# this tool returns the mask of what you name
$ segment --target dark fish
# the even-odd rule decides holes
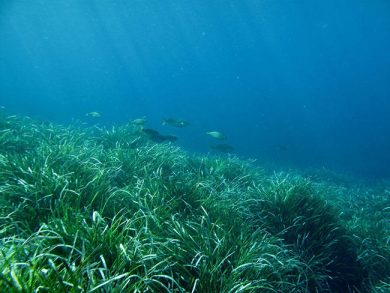
[[[288,150],[288,146],[286,145],[278,145],[277,148],[277,150],[282,151],[287,151]]]
[[[148,128],[144,128],[143,127],[142,132],[146,134],[149,139],[157,143],[161,143],[167,141],[173,142],[177,140],[177,137],[173,135],[164,135],[153,129]]]
[[[220,152],[226,153],[230,153],[234,152],[234,147],[228,144],[217,144],[219,145],[214,145],[210,147],[213,150]]]
[[[189,122],[184,120],[172,118],[166,118],[168,119],[163,119],[161,123],[163,124],[161,125],[170,125],[170,126],[182,128],[188,126],[189,124]]]
[[[164,136],[163,136],[166,141],[174,142],[178,139],[177,136],[173,135],[166,135]]]
[[[142,128],[142,130],[146,135],[151,136],[159,136],[160,134],[159,132],[153,129],[147,128]]]

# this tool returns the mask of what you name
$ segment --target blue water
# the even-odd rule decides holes
[[[170,1],[152,0],[83,1],[77,0],[1,0],[0,5],[0,104],[6,107],[8,112],[29,115],[42,120],[66,123],[76,119],[86,121],[85,112],[98,111],[103,115],[98,123],[104,125],[118,124],[143,116],[148,117],[148,126],[180,137],[178,144],[191,151],[207,152],[211,139],[205,136],[204,131],[219,130],[225,133],[239,156],[253,158],[283,167],[324,167],[370,178],[390,178],[390,4],[388,0],[356,1],[332,0],[325,1],[229,0],[174,0]],[[187,129],[168,128],[159,124],[162,117],[180,117],[192,123]]]

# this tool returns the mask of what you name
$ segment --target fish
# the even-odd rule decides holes
[[[226,153],[230,153],[234,152],[234,147],[228,144],[218,144],[216,145],[210,146],[211,149],[219,152]]]
[[[166,118],[168,119],[163,119],[161,122],[162,125],[167,125],[180,128],[187,127],[190,123],[187,121],[179,119],[171,118]]]
[[[99,112],[93,111],[94,112],[89,112],[85,114],[85,116],[90,117],[97,118],[101,117],[101,114]]]
[[[214,138],[219,140],[223,140],[226,139],[226,136],[220,132],[218,131],[208,131],[210,132],[206,132],[206,134]]]
[[[164,135],[160,133],[156,130],[149,128],[142,128],[142,132],[146,134],[149,139],[157,143],[161,143],[166,141],[173,142],[177,140],[177,137],[173,135]]]
[[[145,117],[141,117],[143,118],[138,118],[131,121],[129,122],[134,125],[143,126],[147,121]]]
[[[288,151],[288,146],[286,145],[279,145],[275,147],[277,148],[276,149],[279,151]]]
[[[165,135],[163,136],[165,140],[166,141],[175,142],[178,138],[177,136],[168,134],[169,135]]]
[[[149,128],[143,128],[141,129],[146,135],[151,136],[157,136],[161,134],[157,131],[153,129]]]
[[[155,142],[160,143],[164,141],[165,141],[165,137],[157,131],[153,129],[148,128],[144,128],[143,127],[142,132],[146,134],[147,137],[151,140]]]

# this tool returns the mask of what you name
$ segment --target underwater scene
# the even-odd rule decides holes
[[[362,1],[196,0],[0,0],[0,292],[316,292],[340,293],[390,292],[390,2],[386,0]]]

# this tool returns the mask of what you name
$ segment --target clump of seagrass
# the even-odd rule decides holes
[[[363,282],[367,276],[367,272],[358,258],[358,247],[352,236],[339,222],[336,210],[315,192],[308,181],[300,178],[290,178],[286,175],[279,175],[266,185],[255,188],[259,198],[250,202],[246,208],[249,213],[249,219],[252,225],[264,227],[270,233],[282,239],[282,245],[293,252],[301,261],[307,265],[306,277],[308,278],[308,288],[310,292],[349,292],[349,290],[362,290]]]

